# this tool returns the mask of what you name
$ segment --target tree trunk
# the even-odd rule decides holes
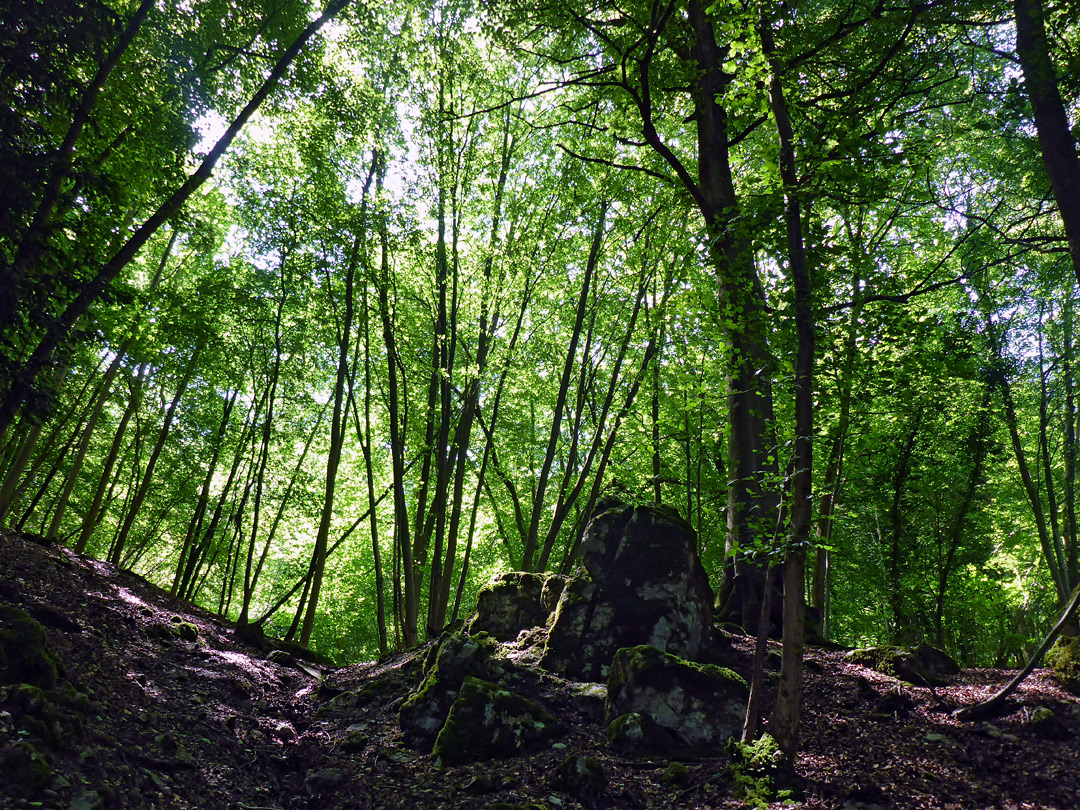
[[[120,566],[126,542],[134,523],[149,492],[157,462],[168,438],[176,413],[177,407],[195,371],[203,347],[200,343],[195,348],[184,371],[173,398],[167,410],[162,426],[141,480],[133,496],[124,521],[108,560],[115,565]]]
[[[1040,148],[1065,230],[1075,277],[1080,281],[1080,158],[1077,153],[1077,142],[1070,127],[1069,118],[1059,89],[1057,75],[1052,61],[1044,23],[1045,11],[1041,0],[1014,0],[1016,35],[1016,51],[1023,73],[1025,90],[1030,100]]]
[[[784,561],[783,649],[777,700],[768,728],[785,756],[788,767],[793,768],[798,745],[802,703],[805,561],[813,520],[813,460],[812,455],[814,420],[813,387],[815,344],[811,281],[803,234],[794,147],[794,135],[780,78],[781,67],[775,56],[771,21],[763,15],[760,22],[763,48],[771,68],[770,99],[779,142],[781,178],[784,186],[785,222],[789,263],[793,286],[796,336],[795,383],[795,467],[792,490],[790,539]]]
[[[128,424],[140,405],[145,376],[149,363],[143,363],[136,373],[127,407],[116,430],[90,507],[83,517],[82,528],[73,549],[76,553],[83,554],[91,537],[101,518],[103,500],[112,478],[112,472],[120,453]]]
[[[330,528],[332,522],[337,472],[340,462],[345,432],[345,414],[343,407],[346,385],[349,374],[349,346],[353,326],[354,300],[353,289],[360,245],[360,239],[358,234],[354,239],[351,255],[346,272],[344,302],[344,320],[339,337],[338,365],[335,386],[329,450],[327,463],[323,507],[313,554],[313,569],[310,593],[299,640],[301,644],[308,645],[312,634],[324,572]]]

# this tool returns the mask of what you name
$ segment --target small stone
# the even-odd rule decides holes
[[[664,784],[676,787],[684,786],[689,783],[690,775],[689,769],[685,764],[675,761],[670,763],[661,776],[661,780]]]
[[[592,805],[599,800],[607,786],[607,777],[599,763],[591,757],[580,755],[570,755],[558,767],[551,780],[552,787],[587,805]]]
[[[183,621],[176,625],[177,632],[181,640],[189,642],[197,641],[199,634],[198,626],[191,622]]]
[[[311,770],[304,779],[303,787],[306,795],[313,796],[330,791],[338,787],[345,779],[345,773],[339,768],[332,767],[319,770]]]
[[[70,804],[67,810],[99,810],[103,805],[103,798],[96,790],[86,790],[74,798]]]
[[[293,742],[296,738],[297,734],[294,728],[289,723],[281,722],[276,725],[273,731],[273,736],[285,743]]]
[[[368,744],[369,738],[365,732],[355,731],[348,734],[345,739],[341,742],[341,749],[348,753],[356,753],[363,750]]]
[[[1036,707],[1026,725],[1040,738],[1053,741],[1063,741],[1071,738],[1072,734],[1069,728],[1056,716],[1052,710],[1046,707]]]

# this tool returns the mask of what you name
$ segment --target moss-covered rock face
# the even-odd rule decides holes
[[[1061,635],[1045,656],[1045,662],[1053,671],[1055,676],[1065,688],[1074,693],[1080,695],[1080,636],[1067,636]]]
[[[466,677],[471,676],[486,678],[496,677],[500,668],[499,663],[493,660],[494,643],[490,637],[484,635],[471,637],[454,632],[443,638],[425,664],[424,678],[419,687],[408,697],[399,710],[399,722],[407,746],[424,750],[430,750],[443,726]]]
[[[493,683],[466,675],[444,724],[435,741],[432,753],[436,765],[451,766],[493,758],[501,758],[529,752],[544,746],[563,733],[564,725],[540,705]]]
[[[620,505],[601,512],[589,523],[583,540],[581,556],[585,573],[571,578],[564,587],[548,635],[540,665],[568,677],[597,681],[605,678],[616,649],[646,644],[692,659],[702,655],[708,643],[712,617],[713,595],[699,558],[695,531],[671,509],[652,504],[635,507]]]
[[[497,576],[478,593],[476,612],[469,622],[468,629],[470,635],[485,631],[500,641],[510,641],[516,639],[521,631],[546,624],[557,602],[566,578],[553,574],[542,574],[518,572],[508,572]]]
[[[58,682],[58,663],[48,650],[47,637],[44,628],[27,613],[11,605],[0,604],[0,684],[26,683],[45,689],[50,689]]]
[[[650,646],[642,646],[620,649],[615,656],[608,681],[606,716],[610,722],[623,715],[636,714],[648,719],[642,726],[641,749],[666,751],[681,748],[718,751],[741,730],[748,693],[747,683],[735,673],[722,667],[692,663]],[[670,733],[671,744],[648,729],[651,722]]]
[[[924,643],[912,648],[885,645],[852,650],[844,656],[848,662],[866,667],[890,676],[919,685],[924,683],[936,686],[948,684],[950,678],[960,672],[959,665],[947,654],[928,644]]]

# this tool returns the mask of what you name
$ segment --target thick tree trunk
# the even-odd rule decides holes
[[[1057,75],[1051,57],[1044,21],[1045,11],[1042,0],[1014,0],[1016,35],[1016,50],[1024,77],[1024,88],[1031,102],[1040,148],[1065,230],[1075,276],[1080,283],[1080,157],[1077,153],[1077,144],[1059,88]]]

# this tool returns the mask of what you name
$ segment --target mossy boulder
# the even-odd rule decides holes
[[[466,676],[433,745],[432,756],[436,765],[452,766],[494,758],[503,758],[534,751],[547,745],[564,732],[564,725],[539,704],[495,684],[472,676]]]
[[[607,777],[601,765],[592,757],[578,754],[568,756],[558,767],[550,782],[552,788],[566,794],[577,801],[588,806],[592,806],[599,802],[607,786]]]
[[[613,748],[620,753],[632,754],[641,753],[652,753],[665,754],[677,751],[684,746],[672,732],[658,724],[651,716],[636,712],[628,712],[612,719],[605,730]]]
[[[467,636],[460,633],[452,633],[445,636],[429,655],[425,664],[423,680],[399,708],[399,722],[407,746],[424,750],[430,750],[443,726],[466,677],[471,676],[488,679],[496,678],[501,670],[499,663],[493,659],[495,644],[489,635]]]
[[[53,778],[53,769],[48,761],[33,744],[24,739],[0,749],[0,784],[16,795],[31,799],[38,799],[41,791],[45,789]]]
[[[48,638],[42,625],[25,612],[11,605],[0,604],[0,684],[26,683],[45,689],[50,689],[57,683],[60,667],[48,648]]]
[[[1055,676],[1063,686],[1071,692],[1080,695],[1080,636],[1069,636],[1061,635],[1045,656],[1045,662],[1052,670]]]
[[[717,666],[693,663],[648,645],[619,649],[613,661],[609,678],[605,714],[608,721],[634,712],[648,719],[643,726],[642,748],[670,752],[685,748],[700,751],[721,751],[727,741],[741,730],[749,691],[745,680],[731,670]],[[653,723],[670,735],[670,742],[650,728]]]
[[[1048,707],[1041,706],[1034,709],[1027,721],[1027,726],[1038,738],[1054,741],[1063,741],[1072,738],[1072,732],[1064,722]]]
[[[473,634],[484,632],[501,641],[511,641],[517,638],[521,631],[546,624],[555,607],[565,579],[558,575],[521,572],[509,572],[498,575],[478,592],[476,611],[468,624],[468,633]]]
[[[940,686],[949,683],[951,677],[960,673],[959,665],[943,651],[924,643],[913,647],[905,647],[885,645],[851,650],[844,656],[848,662],[866,667],[887,675],[918,685]]]
[[[617,649],[645,644],[688,658],[700,658],[708,648],[711,632],[713,594],[697,552],[697,541],[694,529],[669,508],[651,504],[637,506],[617,505],[596,515],[587,527],[582,542],[581,560],[585,571],[571,578],[563,588],[545,643],[540,666],[570,678],[597,681],[605,679]]]

